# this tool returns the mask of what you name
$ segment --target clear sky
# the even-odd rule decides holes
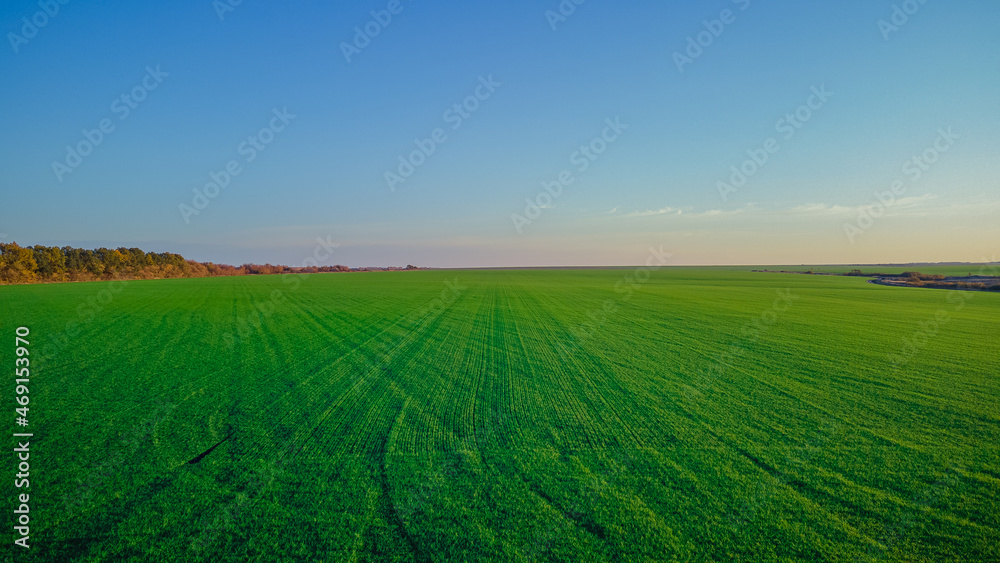
[[[325,263],[428,266],[619,265],[644,262],[651,247],[670,253],[675,264],[855,263],[1000,259],[1000,8],[996,0],[853,0],[822,2],[741,0],[612,2],[608,0],[482,2],[387,0],[350,2],[227,0],[53,2],[6,0],[0,8],[3,125],[0,129],[0,237],[26,245],[133,246],[222,263],[266,262],[300,265],[322,239],[340,244]]]

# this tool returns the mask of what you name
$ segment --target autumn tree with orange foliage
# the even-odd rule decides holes
[[[204,263],[186,259],[179,254],[146,252],[138,248],[127,248],[86,250],[67,246],[61,248],[37,245],[33,247],[21,247],[16,242],[7,244],[0,243],[0,284],[15,284],[123,279],[156,279],[327,272],[348,272],[350,268],[340,265],[332,266],[296,268],[278,265],[245,264],[239,267],[224,264]]]

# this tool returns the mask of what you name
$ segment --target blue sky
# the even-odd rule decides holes
[[[163,3],[69,1],[50,17],[37,2],[10,0],[0,10],[3,122],[0,132],[0,231],[8,242],[85,246],[133,246],[222,263],[266,262],[300,265],[323,238],[341,244],[328,262],[352,265],[490,266],[636,264],[660,246],[679,264],[857,263],[996,259],[1000,253],[1000,4],[986,0],[907,2],[849,0],[837,3],[743,0],[700,2],[568,2],[548,1],[514,0],[506,3],[245,1],[219,15],[219,2],[191,0]],[[416,149],[417,139],[434,148],[393,191],[385,177]],[[200,210],[196,194],[231,163],[240,171]],[[87,149],[103,122],[110,131],[77,163],[66,147]],[[554,198],[543,189],[565,170],[572,180]],[[753,171],[739,188],[731,183],[732,167]],[[778,122],[797,111],[808,118],[790,130]],[[577,152],[588,145],[604,150],[591,159]],[[355,28],[378,31],[356,43]],[[243,143],[275,124],[257,145]],[[460,122],[454,104],[470,104]],[[675,52],[689,57],[680,71]],[[355,45],[348,62],[343,44]]]

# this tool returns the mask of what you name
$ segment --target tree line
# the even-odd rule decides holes
[[[69,247],[50,247],[38,245],[24,248],[15,243],[0,243],[0,284],[20,284],[54,282],[95,281],[117,279],[154,279],[279,274],[292,273],[345,272],[351,270],[346,266],[291,267],[267,264],[246,264],[235,266],[188,260],[179,254],[146,252],[138,248],[121,247],[116,249],[100,248],[92,250]]]

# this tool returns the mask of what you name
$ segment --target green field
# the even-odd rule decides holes
[[[9,519],[16,494],[31,493],[30,550],[13,547],[14,561],[291,560],[366,561],[997,561],[1000,527],[1000,294],[878,287],[860,278],[749,273],[722,269],[663,269],[641,282],[632,270],[439,271],[246,277],[0,287],[0,361],[13,368],[16,326],[29,326],[32,367],[28,428],[14,426],[13,374],[2,398],[12,432],[31,431],[31,488],[14,489],[12,460],[2,496]],[[18,536],[6,525],[8,546]]]

